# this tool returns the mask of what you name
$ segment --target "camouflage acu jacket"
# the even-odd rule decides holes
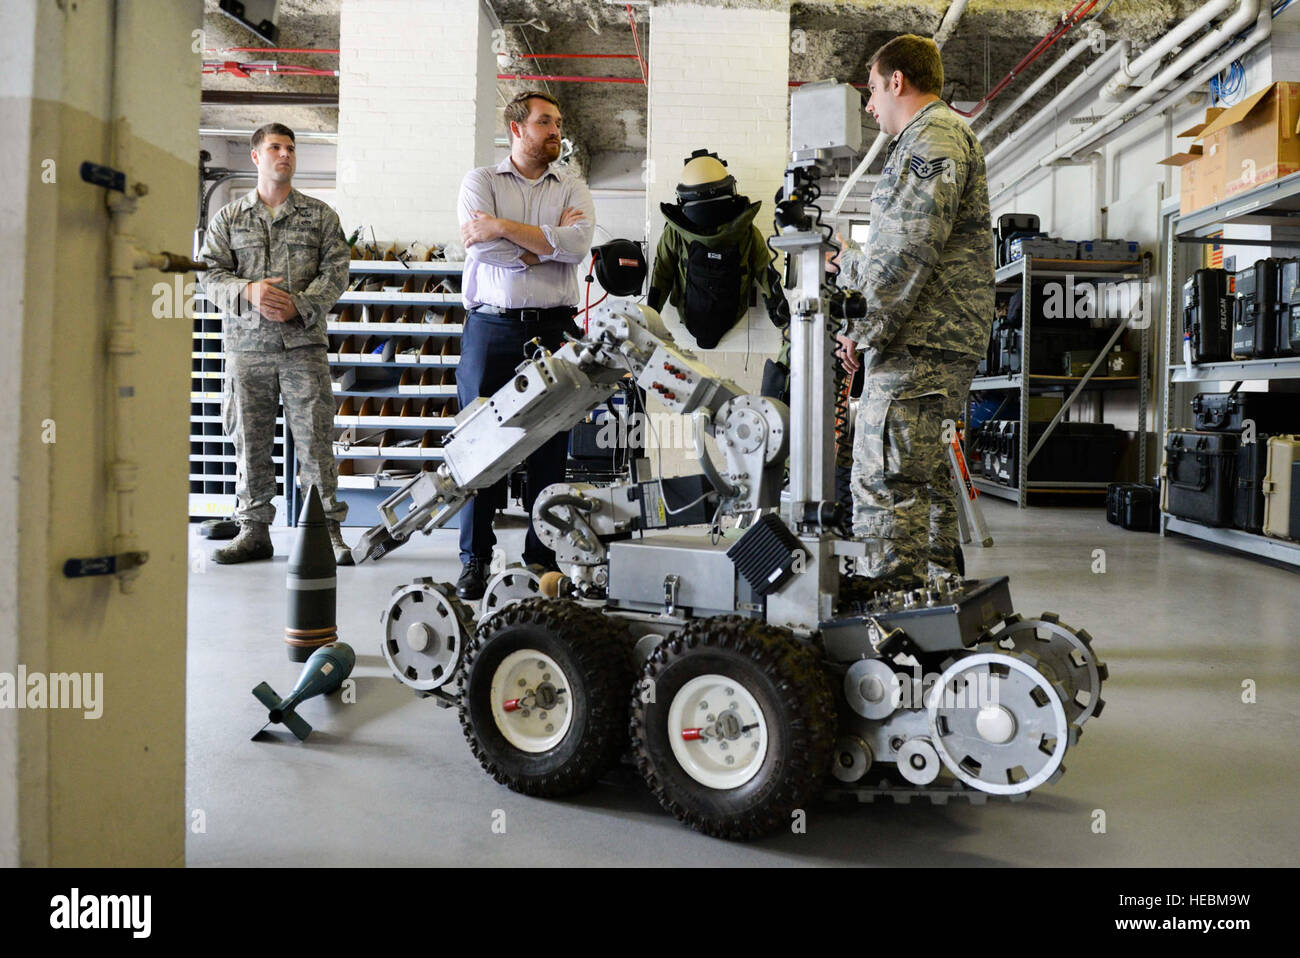
[[[350,252],[336,213],[325,203],[292,189],[278,217],[268,226],[255,190],[223,207],[212,217],[199,258],[213,267],[197,275],[203,288],[222,315],[224,349],[236,351],[273,351],[326,343],[326,317],[347,285]],[[239,296],[247,283],[275,276],[284,277],[280,287],[291,294],[300,316],[281,324],[266,319]]]
[[[994,308],[994,259],[985,165],[981,147],[966,123],[940,100],[923,107],[891,143],[882,174],[871,197],[871,220],[865,249],[841,254],[841,283],[863,291],[868,305],[866,319],[854,323],[848,334],[863,348],[877,350],[906,345],[952,350],[980,357],[986,350]]]

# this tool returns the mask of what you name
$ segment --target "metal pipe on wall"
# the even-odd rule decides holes
[[[1215,75],[1223,71],[1235,60],[1249,53],[1271,35],[1273,16],[1270,9],[1266,6],[1261,8],[1257,16],[1255,25],[1243,41],[1230,47],[1210,63],[1198,69],[1194,75],[1186,80],[1144,111],[1149,116],[1156,116],[1176,105]],[[1098,148],[1106,145],[1126,132],[1125,127],[1121,126],[1104,134],[1094,145]]]
[[[1233,0],[1209,0],[1189,16],[1156,40],[1140,55],[1131,62],[1125,58],[1120,67],[1101,92],[1101,100],[1115,102],[1132,82],[1149,68],[1159,63],[1165,55],[1176,47],[1186,38],[1216,17],[1232,5]]]
[[[1107,50],[1088,66],[1043,108],[1005,137],[1003,141],[986,154],[986,165],[991,167],[999,158],[1024,141],[1030,132],[1036,129],[1049,119],[1054,118],[1062,108],[1076,99],[1087,89],[1103,80],[1103,74],[1115,60],[1126,55],[1129,41],[1122,41]]]
[[[1051,152],[1039,164],[1046,165],[1063,156],[1072,155],[1089,147],[1103,135],[1123,123],[1127,114],[1142,107],[1202,60],[1229,41],[1242,29],[1255,19],[1260,7],[1259,0],[1240,0],[1236,10],[1216,28],[1179,55],[1173,62],[1159,72],[1151,82],[1113,109],[1108,117]],[[1272,16],[1266,4],[1265,12]]]
[[[114,168],[128,173],[128,191],[134,187],[134,194],[108,191],[111,228],[109,275],[110,286],[107,349],[109,357],[106,412],[109,423],[105,434],[112,437],[106,455],[115,507],[110,513],[111,554],[120,555],[137,552],[134,508],[139,469],[134,452],[134,357],[137,352],[132,314],[135,273],[135,242],[129,231],[129,220],[144,185],[130,182],[130,125],[126,118],[125,76],[131,33],[130,0],[116,0],[113,15],[114,30],[110,101],[112,140],[111,156]],[[131,566],[117,573],[121,592],[130,593],[139,568]]]
[[[1074,44],[1049,67],[1009,106],[992,117],[984,127],[976,133],[977,139],[982,140],[991,132],[1012,116],[1070,63],[1094,44],[1094,35],[1090,34]]]
[[[1255,0],[1242,0],[1237,11],[1215,30],[1181,55],[1146,86],[1112,111],[1109,117],[1051,152],[995,191],[991,191],[990,202],[995,202],[1030,176],[1067,156],[1071,156],[1086,148],[1098,148],[1120,133],[1127,122],[1131,122],[1130,111],[1137,110],[1153,117],[1173,105],[1194,89],[1225,68],[1234,60],[1253,49],[1271,33],[1272,11],[1267,4],[1261,5]],[[1251,10],[1256,23],[1254,28],[1243,42],[1229,46],[1211,62],[1197,67],[1193,75],[1179,83],[1175,90],[1161,98],[1152,108],[1145,104],[1171,83],[1179,80],[1180,74],[1188,68],[1190,58],[1200,59],[1210,51],[1202,49],[1212,41],[1220,45],[1241,29],[1242,10]]]

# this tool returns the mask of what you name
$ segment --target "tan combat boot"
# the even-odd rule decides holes
[[[334,551],[336,566],[350,566],[354,565],[351,549],[343,539],[339,522],[332,520],[327,520],[327,526]]]
[[[274,550],[269,533],[268,523],[240,520],[240,533],[230,545],[215,551],[212,556],[214,561],[220,564],[231,564],[273,558]]]

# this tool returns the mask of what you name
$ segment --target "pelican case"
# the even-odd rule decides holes
[[[1293,468],[1294,464],[1300,461],[1300,435],[1273,436],[1269,439],[1267,450],[1267,473],[1261,485],[1265,499],[1263,529],[1265,535],[1278,538],[1292,538],[1292,526]]]
[[[1292,305],[1300,275],[1300,259],[1291,258],[1280,260],[1277,272],[1279,285],[1275,302],[1275,356],[1289,356],[1297,353],[1297,345],[1292,336]]]
[[[1232,341],[1232,355],[1240,359],[1265,358],[1276,355],[1276,295],[1279,286],[1275,259],[1263,259],[1236,274],[1237,299],[1234,304],[1234,325]]]
[[[1113,424],[1060,422],[1029,465],[1028,476],[1029,481],[1092,482],[1109,482],[1114,476],[1120,448],[1120,434]],[[1016,486],[1019,478],[1020,424],[1018,420],[993,421],[985,427],[995,429],[997,438],[992,453],[985,456],[985,475],[1005,485]],[[1028,451],[1033,449],[1047,424],[1042,422],[1030,422],[1028,436]]]
[[[1153,532],[1157,531],[1159,512],[1156,486],[1139,483],[1112,483],[1107,487],[1106,506],[1108,522],[1128,530]]]
[[[1294,540],[1300,540],[1300,461],[1292,464],[1290,512],[1289,520],[1290,530],[1290,538]]]
[[[1191,335],[1193,363],[1203,363],[1225,361],[1230,360],[1233,334],[1232,285],[1230,274],[1224,269],[1198,269],[1185,283],[1183,289],[1183,310],[1184,332]]]
[[[1293,262],[1284,267],[1283,275],[1283,288],[1281,292],[1286,295],[1286,305],[1283,311],[1286,323],[1285,331],[1291,354],[1300,354],[1300,262]]]
[[[1240,437],[1230,433],[1177,430],[1167,433],[1164,466],[1162,470],[1163,508],[1169,514],[1216,527],[1223,527],[1232,525],[1235,463]]]
[[[999,217],[995,231],[995,247],[998,267],[1010,262],[1010,244],[1012,239],[1019,237],[1034,237],[1046,235],[1040,231],[1040,218],[1033,214],[1007,213]]]
[[[1255,442],[1240,442],[1236,460],[1234,487],[1232,524],[1234,528],[1257,534],[1262,532],[1265,502],[1262,484],[1267,465],[1268,436],[1256,436]]]
[[[1231,392],[1225,393],[1198,393],[1191,402],[1195,430],[1210,431],[1241,432],[1248,421],[1253,422],[1256,433],[1277,434],[1300,430],[1300,393]]]

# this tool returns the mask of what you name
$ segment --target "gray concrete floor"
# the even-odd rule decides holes
[[[379,653],[379,616],[393,587],[424,574],[452,580],[459,572],[453,531],[422,538],[378,563],[340,571],[339,636],[357,650],[356,703],[314,699],[301,712],[317,731],[306,741],[249,742],[266,717],[249,691],[263,679],[286,694],[299,674],[283,650],[284,573],[292,532],[277,530],[275,561],[232,567],[200,563],[189,584],[187,789],[191,820],[205,826],[187,837],[190,865],[834,865],[1280,866],[1300,863],[1294,764],[1300,735],[1300,579],[1295,572],[1187,540],[1124,531],[1106,524],[1101,509],[1035,507],[1025,511],[985,497],[986,516],[997,545],[970,553],[970,575],[1009,574],[1018,612],[1050,611],[1091,632],[1112,676],[1103,693],[1108,706],[1066,757],[1067,775],[1018,804],[812,806],[805,834],[780,834],[746,846],[706,838],[681,826],[659,808],[632,769],[620,768],[590,792],[564,802],[528,799],[492,782],[469,753],[454,714],[415,697],[390,676]],[[522,544],[522,525],[501,534],[509,555]],[[192,549],[203,555],[214,548],[191,528]],[[1256,686],[1256,704],[1241,701],[1246,679]],[[1096,549],[1104,550],[1105,574],[1093,573]],[[1105,834],[1093,829],[1104,811]]]

